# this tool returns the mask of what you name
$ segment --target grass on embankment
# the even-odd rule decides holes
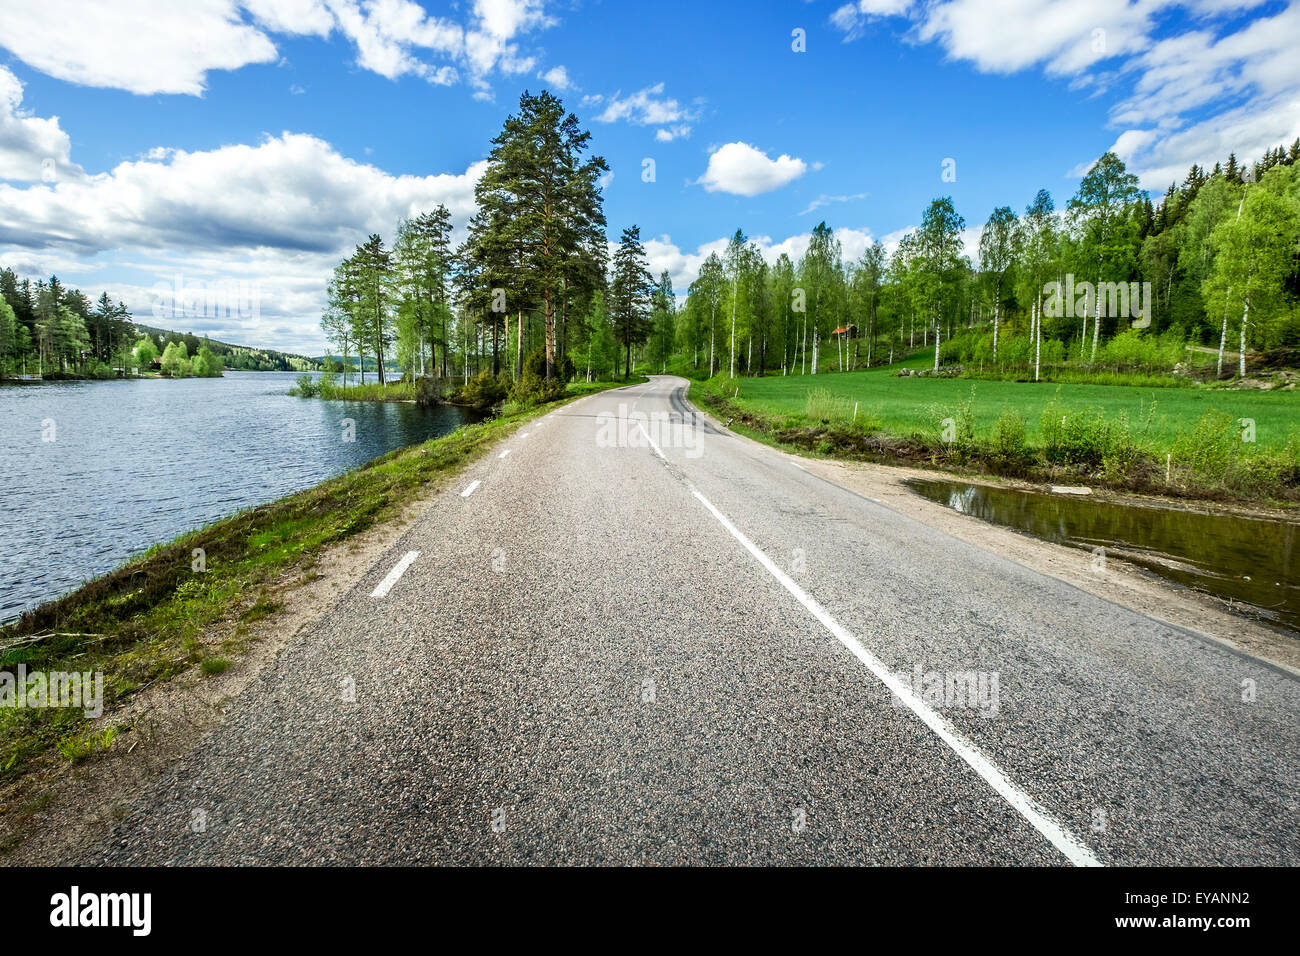
[[[141,557],[55,601],[42,605],[0,630],[0,672],[13,672],[23,663],[29,672],[103,672],[105,728],[91,735],[81,708],[0,708],[0,782],[11,780],[57,749],[72,763],[111,746],[117,732],[112,713],[146,685],[166,680],[197,666],[206,677],[220,673],[246,648],[252,623],[277,612],[276,594],[285,580],[307,581],[321,552],[398,514],[405,505],[455,474],[516,426],[564,402],[507,411],[502,416],[387,455],[312,488],[239,513],[155,547]],[[566,400],[628,383],[574,383]],[[230,634],[221,644],[212,644],[201,639],[215,630]],[[193,570],[200,548],[206,571]]]
[[[290,395],[309,398],[316,397],[332,400],[379,402],[402,402],[415,401],[417,397],[415,382],[402,380],[385,382],[351,383],[345,386],[336,381],[314,379],[307,373],[299,376],[295,386],[288,391]]]
[[[1290,392],[963,380],[956,378],[898,377],[895,366],[858,372],[728,379],[724,374],[692,387],[692,394],[724,417],[734,417],[761,438],[794,449],[835,457],[925,466],[1062,483],[1084,482],[1125,490],[1187,497],[1265,499],[1290,502],[1300,498],[1300,395]]]

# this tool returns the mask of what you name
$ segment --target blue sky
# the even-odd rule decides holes
[[[1024,206],[1041,186],[1064,205],[1090,161],[1113,147],[1154,191],[1235,149],[1244,159],[1300,135],[1300,10],[1284,2],[977,0],[706,3],[483,0],[418,5],[410,0],[133,0],[112,5],[47,0],[0,9],[0,264],[122,297],[141,320],[243,342],[317,353],[323,348],[317,325],[329,268],[372,230],[391,238],[397,219],[442,201],[464,222],[489,141],[524,89],[556,91],[593,132],[593,149],[608,159],[614,175],[605,188],[610,234],[639,223],[655,270],[668,269],[683,290],[701,259],[740,226],[770,255],[802,252],[808,231],[822,218],[836,228],[848,257],[876,238],[890,242],[916,222],[931,197],[951,194],[968,223],[968,248],[994,205]],[[226,304],[217,316],[195,306],[203,297]],[[645,160],[654,161],[654,182],[642,179]]]

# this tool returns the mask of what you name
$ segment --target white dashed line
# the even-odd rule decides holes
[[[498,457],[499,459],[503,459],[507,457],[510,453],[512,449],[507,449],[502,451]]]
[[[460,494],[461,497],[468,497],[473,494],[480,484],[480,480],[473,480]]]
[[[382,598],[387,595],[409,567],[419,556],[419,551],[409,551],[388,574],[374,590],[371,594],[371,598]]]

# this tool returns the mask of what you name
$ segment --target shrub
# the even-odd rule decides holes
[[[1020,413],[1010,410],[1004,410],[994,425],[991,444],[991,452],[996,464],[1004,468],[1020,468],[1027,464],[1031,458],[1027,442],[1025,423]]]
[[[509,381],[506,376],[499,380],[486,368],[467,383],[452,396],[452,403],[482,409],[491,408],[504,400],[510,390]]]
[[[1044,456],[1048,462],[1058,464],[1096,466],[1101,464],[1108,448],[1110,429],[1101,410],[1089,409],[1071,412],[1064,411],[1054,398],[1044,409],[1040,418],[1040,431]]]
[[[1108,481],[1118,483],[1127,480],[1142,457],[1142,447],[1132,438],[1127,412],[1121,411],[1116,421],[1108,426],[1105,445],[1101,463],[1104,476]]]
[[[1181,468],[1189,471],[1201,480],[1216,483],[1226,479],[1237,463],[1242,444],[1238,421],[1227,413],[1208,410],[1190,429],[1181,429],[1170,447],[1174,462]]]
[[[293,395],[306,398],[315,397],[321,394],[321,386],[316,381],[310,373],[303,372],[297,377],[296,386],[290,390],[290,394]]]
[[[574,369],[572,362],[567,355],[556,361],[553,370],[553,377],[547,382],[546,375],[546,363],[544,350],[539,348],[532,351],[524,360],[520,380],[510,392],[512,400],[524,406],[552,401],[566,394],[568,381],[573,377]]]
[[[415,401],[422,406],[429,406],[438,404],[444,399],[447,389],[446,380],[432,376],[425,376],[417,379],[415,383]]]

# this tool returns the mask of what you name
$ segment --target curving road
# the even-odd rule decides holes
[[[325,617],[302,633],[242,696],[201,748],[171,768],[84,862],[122,863],[1215,864],[1300,863],[1300,683],[1289,674],[965,544],[801,470],[795,459],[693,418],[680,378],[656,377],[648,384],[595,395],[549,413],[471,467]]]

